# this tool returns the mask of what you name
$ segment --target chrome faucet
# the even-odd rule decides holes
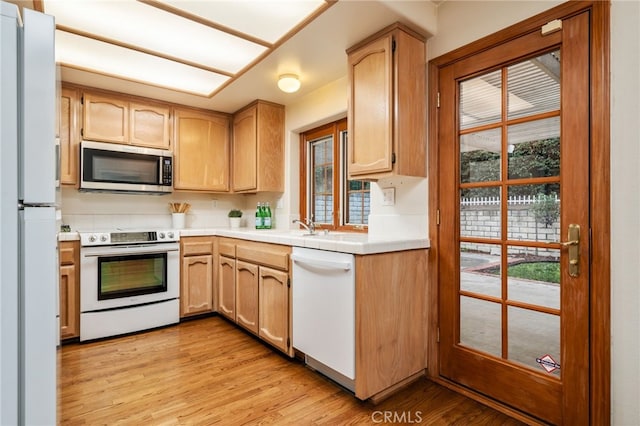
[[[308,233],[312,235],[315,234],[315,226],[314,222],[308,219],[308,218],[304,220],[306,221],[302,221],[298,219],[294,219],[291,223],[298,223],[308,231]]]

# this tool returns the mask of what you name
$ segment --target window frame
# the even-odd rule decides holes
[[[333,136],[333,207],[332,224],[317,224],[316,228],[330,230],[368,233],[368,224],[344,224],[346,212],[345,201],[348,178],[347,172],[346,149],[341,148],[343,132],[347,132],[347,119],[345,118],[337,121],[320,126],[300,134],[300,178],[299,182],[300,194],[300,216],[301,220],[307,219],[310,206],[309,194],[310,190],[309,151],[310,142],[329,136]]]

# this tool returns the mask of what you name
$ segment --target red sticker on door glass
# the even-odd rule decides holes
[[[554,359],[548,354],[547,354],[542,357],[538,358],[536,358],[536,362],[541,365],[541,367],[545,369],[547,373],[551,373],[555,371],[556,370],[560,369],[560,364],[556,363]]]

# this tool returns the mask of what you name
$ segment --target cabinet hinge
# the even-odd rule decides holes
[[[392,153],[391,159],[391,163],[394,164],[396,163],[396,154],[394,153]]]
[[[436,103],[437,108],[440,108],[440,92],[437,92],[437,99]]]
[[[436,342],[439,343],[440,341],[440,331],[439,326],[437,329]]]
[[[392,52],[395,52],[396,48],[396,41],[394,38],[392,41],[391,49],[392,47]]]
[[[84,103],[84,96],[81,96],[80,101],[81,105],[85,104]]]
[[[85,136],[83,134],[83,127],[82,129],[81,127],[80,132],[81,137]]]
[[[288,349],[290,346],[290,339],[291,338],[287,337],[287,343],[286,341],[287,347]]]
[[[436,210],[436,225],[440,225],[440,210],[438,210],[440,209]]]
[[[291,286],[290,277],[287,277],[287,287],[290,288]]]

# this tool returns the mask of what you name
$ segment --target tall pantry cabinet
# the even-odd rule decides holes
[[[348,174],[351,179],[373,180],[396,175],[426,177],[426,56],[425,37],[397,22],[347,50],[349,87],[348,106]]]

